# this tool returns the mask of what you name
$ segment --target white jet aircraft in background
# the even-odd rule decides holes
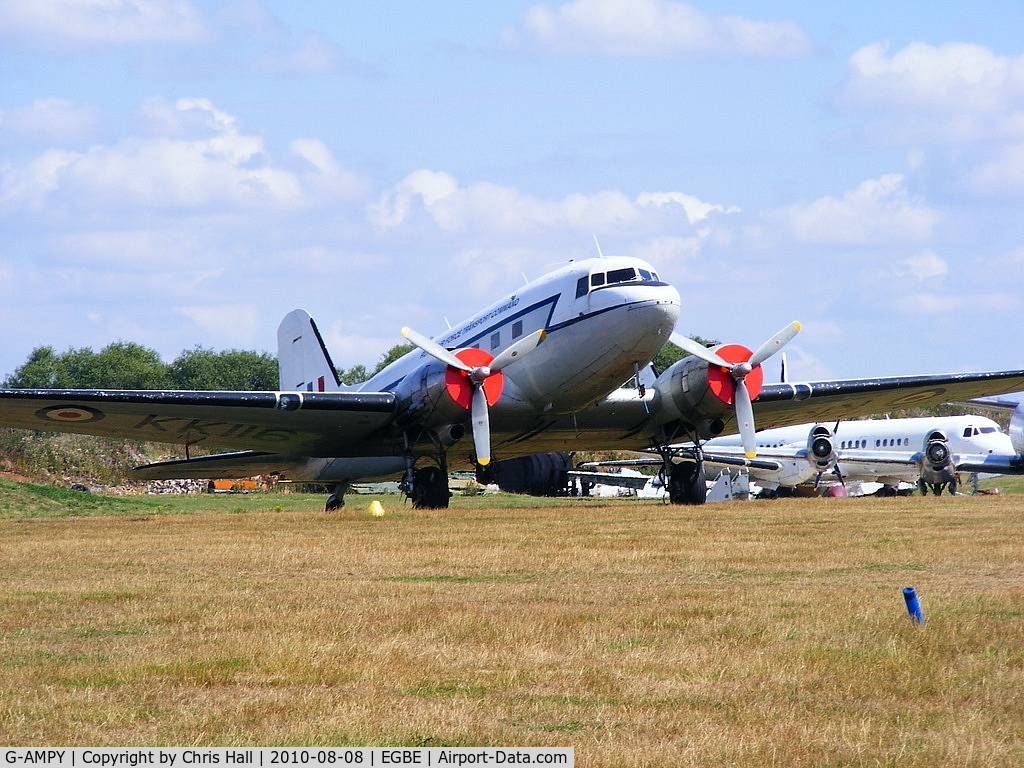
[[[263,474],[296,481],[336,484],[328,508],[336,507],[351,482],[400,477],[415,507],[448,507],[448,467],[476,467],[483,480],[501,459],[557,451],[647,449],[659,452],[673,503],[703,503],[707,498],[701,441],[739,431],[747,455],[756,452],[754,418],[766,427],[853,417],[903,407],[1002,394],[1024,389],[1024,370],[894,377],[763,385],[761,364],[797,334],[799,324],[790,324],[753,351],[735,344],[707,348],[672,333],[680,313],[680,294],[641,259],[619,257],[576,261],[525,286],[433,339],[405,328],[404,336],[418,347],[361,385],[343,388],[310,315],[298,309],[286,316],[279,331],[280,392],[248,392],[65,390],[0,390],[0,425],[38,430],[63,431],[185,445],[187,458],[138,467],[133,476],[139,479],[244,477]],[[693,353],[638,390],[620,388],[647,365],[670,337]],[[190,457],[191,446],[226,448],[232,453]]]

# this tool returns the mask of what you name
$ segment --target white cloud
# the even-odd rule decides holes
[[[1007,144],[997,150],[990,159],[980,162],[966,172],[966,183],[972,192],[985,196],[1017,196],[1024,193],[1024,143]]]
[[[889,43],[878,42],[861,48],[849,58],[847,77],[839,93],[839,103],[849,108],[909,112],[920,110],[951,113],[997,113],[1024,106],[1024,56],[1012,58],[997,55],[984,46],[962,43],[945,43],[938,47],[916,42],[889,56]]]
[[[322,35],[310,34],[295,48],[281,52],[268,53],[260,58],[255,65],[258,70],[273,75],[307,75],[328,73],[334,70],[344,59],[341,50]]]
[[[741,209],[734,207],[725,208],[725,207],[704,202],[693,196],[677,192],[670,193],[641,193],[637,199],[637,205],[642,206],[651,205],[659,207],[675,204],[682,206],[690,223],[694,224],[705,219],[713,212],[737,212]]]
[[[59,48],[67,44],[86,46],[156,43],[186,43],[204,41],[208,32],[203,14],[187,0],[0,0],[0,36],[14,41],[20,45],[31,45],[47,48]]]
[[[787,57],[808,55],[814,48],[806,34],[794,21],[764,22],[737,16],[712,16],[691,5],[667,0],[574,0],[556,8],[543,4],[534,5],[526,11],[518,28],[506,28],[503,33],[503,43],[510,48],[536,48],[556,54],[618,56],[649,58],[712,55]]]
[[[0,136],[16,140],[52,144],[80,143],[94,138],[101,125],[100,112],[93,106],[76,104],[66,99],[54,98],[43,98],[35,100],[27,105],[5,110],[0,109]]]
[[[443,232],[460,232],[472,229],[492,233],[525,233],[540,229],[568,229],[590,234],[606,232],[656,232],[668,221],[688,225],[703,220],[713,211],[724,211],[724,207],[706,203],[693,196],[677,192],[640,193],[635,200],[618,191],[602,191],[591,194],[573,193],[560,200],[546,200],[523,194],[513,188],[482,182],[463,187],[449,174],[420,169],[411,174],[382,196],[370,210],[371,219],[378,227],[391,228],[409,224],[421,211]]]
[[[798,242],[819,244],[866,245],[923,241],[930,237],[940,214],[906,192],[903,175],[889,174],[877,179],[864,181],[856,189],[848,191],[840,198],[822,197],[809,204],[788,206],[768,216],[782,224]]]
[[[1020,311],[1020,301],[1016,296],[1004,293],[993,293],[977,295],[958,294],[954,295],[943,295],[931,293],[918,293],[907,296],[894,298],[895,306],[905,313],[916,315],[948,315],[955,312],[968,312],[1002,316],[1008,313]]]
[[[230,303],[186,306],[175,307],[174,310],[187,318],[203,332],[203,337],[220,346],[235,346],[249,343],[259,325],[259,314],[255,306],[249,303]]]
[[[947,274],[949,270],[947,262],[930,250],[904,260],[900,270],[901,274],[908,274],[920,280],[941,276]]]
[[[300,167],[292,171],[271,156],[261,137],[244,134],[234,117],[215,108],[207,99],[180,99],[172,105],[162,100],[150,100],[142,108],[152,135],[128,137],[112,145],[96,145],[83,152],[51,150],[21,165],[8,164],[0,168],[0,199],[11,206],[37,207],[67,197],[77,208],[110,205],[155,208],[193,208],[209,206],[246,207],[271,205],[289,207],[328,203],[323,193],[344,196],[358,193],[359,181],[338,167],[324,144],[313,140],[294,140],[284,160],[297,159]]]

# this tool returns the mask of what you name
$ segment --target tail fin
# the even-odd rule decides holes
[[[337,376],[337,372],[314,321],[306,311],[297,309],[286,315],[278,329],[279,386],[282,391],[336,391],[344,388]]]

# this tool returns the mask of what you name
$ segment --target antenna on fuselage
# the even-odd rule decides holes
[[[594,240],[597,250],[599,258],[604,258],[604,256],[599,243],[598,238],[596,234],[594,234]]]

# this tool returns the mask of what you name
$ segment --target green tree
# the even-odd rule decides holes
[[[351,368],[339,370],[338,377],[343,385],[350,386],[364,382],[371,376],[363,364],[357,364]]]
[[[3,384],[5,388],[29,389],[38,388],[61,388],[69,386],[61,364],[61,358],[51,346],[41,346],[33,349],[25,363],[5,378]]]
[[[167,386],[167,367],[155,351],[134,343],[119,341],[109,345],[97,353],[90,348],[72,348],[58,355],[51,347],[40,347],[33,350],[27,361],[5,380],[5,385],[12,388],[161,389]]]
[[[393,362],[417,348],[412,344],[397,344],[384,353],[370,376],[375,375]]]
[[[277,359],[268,354],[239,350],[218,351],[197,347],[180,354],[169,366],[169,380],[171,388],[189,390],[269,391],[278,389],[278,370]]]
[[[689,356],[690,354],[669,340],[651,362],[658,376],[673,364],[679,360]],[[692,339],[705,346],[714,346],[721,342],[706,340],[693,335]]]

